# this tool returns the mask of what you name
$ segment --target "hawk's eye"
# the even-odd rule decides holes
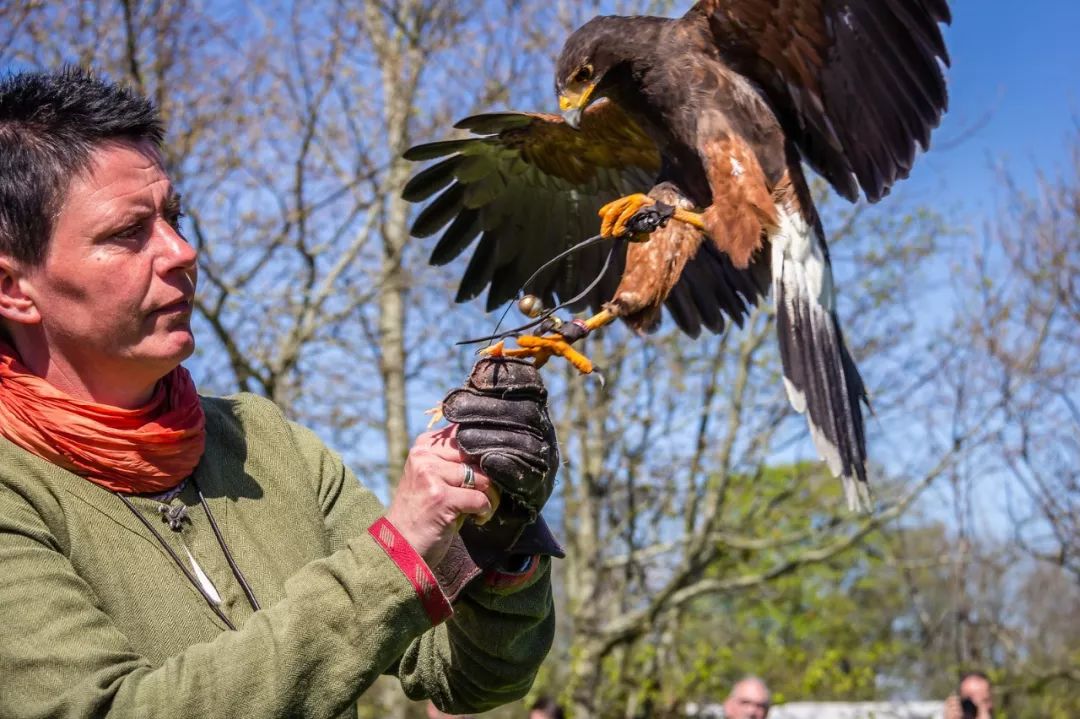
[[[584,65],[576,71],[572,79],[573,83],[580,84],[588,82],[592,79],[593,69],[591,65]]]

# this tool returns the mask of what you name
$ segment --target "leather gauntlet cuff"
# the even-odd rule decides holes
[[[565,557],[565,551],[555,538],[543,517],[538,517],[537,521],[523,527],[517,539],[507,549],[501,541],[501,535],[497,532],[489,536],[483,527],[467,524],[462,528],[461,535],[464,545],[473,561],[480,567],[485,570],[497,567],[506,568],[522,562],[521,556],[544,555],[561,558]]]
[[[445,596],[453,602],[470,582],[485,573],[494,573],[504,578],[517,574],[528,573],[535,563],[526,560],[538,556],[565,557],[565,551],[555,538],[544,519],[540,517],[536,522],[527,526],[513,546],[507,551],[483,542],[483,538],[471,534],[468,539],[461,536],[455,537],[443,559],[433,572]]]

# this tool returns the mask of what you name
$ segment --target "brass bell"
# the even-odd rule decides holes
[[[544,310],[543,304],[539,297],[532,295],[524,295],[518,300],[517,305],[520,311],[528,317],[534,319],[540,316]]]

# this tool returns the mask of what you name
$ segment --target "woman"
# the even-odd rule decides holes
[[[0,86],[0,437],[0,716],[332,717],[354,715],[356,698],[383,672],[396,672],[406,693],[454,712],[481,711],[524,695],[550,645],[553,629],[548,556],[560,551],[535,514],[509,502],[496,511],[495,532],[469,530],[466,544],[457,535],[460,517],[490,513],[490,473],[468,463],[483,455],[483,439],[465,456],[450,430],[420,436],[387,510],[311,432],[287,421],[271,402],[254,396],[201,398],[180,363],[194,352],[191,318],[197,255],[179,233],[180,206],[160,159],[161,125],[146,99],[76,69],[58,73],[14,75]],[[536,509],[546,500],[557,463],[541,390],[528,396],[540,419],[520,433],[539,470]],[[496,401],[477,405],[472,418],[497,422],[507,407]]]

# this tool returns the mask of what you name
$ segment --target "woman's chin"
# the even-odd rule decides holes
[[[195,340],[190,330],[176,330],[161,338],[153,338],[156,340],[151,347],[147,347],[145,351],[137,354],[149,364],[158,365],[165,369],[165,374],[190,357],[195,349]]]

